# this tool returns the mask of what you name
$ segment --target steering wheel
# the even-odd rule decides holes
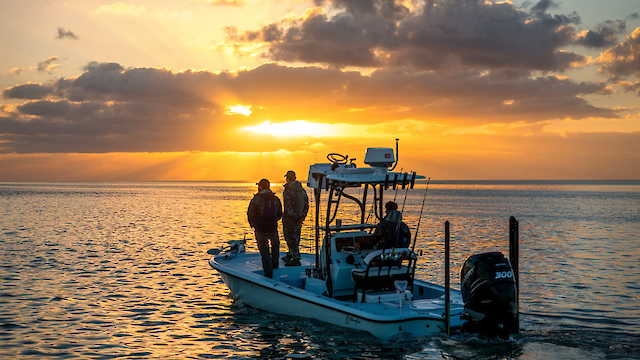
[[[331,153],[327,155],[327,159],[332,163],[335,164],[346,164],[348,161],[348,156],[343,155],[336,153]]]
[[[344,254],[356,255],[361,253],[361,250],[357,248],[354,246],[347,245],[347,246],[342,247],[341,252],[346,253]]]

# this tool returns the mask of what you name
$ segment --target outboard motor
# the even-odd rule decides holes
[[[461,290],[466,312],[471,317],[471,321],[467,323],[467,330],[478,332],[487,336],[499,336],[504,339],[508,338],[510,333],[517,332],[518,328],[518,307],[516,283],[511,265],[508,259],[501,252],[493,252],[489,253],[477,254],[471,256],[466,260],[461,269]]]

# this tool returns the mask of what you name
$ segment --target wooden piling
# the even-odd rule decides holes
[[[450,267],[450,226],[449,221],[445,221],[445,262],[444,266],[445,278],[445,331],[449,337],[451,333],[450,318]]]
[[[519,331],[519,224],[515,217],[511,216],[509,220],[509,258],[512,268],[516,289],[516,307],[518,310],[516,317],[516,333],[520,332]]]

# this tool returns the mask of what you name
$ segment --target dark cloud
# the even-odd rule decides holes
[[[60,95],[73,101],[86,101],[91,100],[133,102],[158,103],[179,107],[210,106],[210,102],[198,91],[209,82],[215,80],[215,75],[207,72],[193,72],[189,71],[176,74],[167,69],[141,68],[126,69],[117,63],[94,63],[85,66],[85,72],[75,79],[61,79],[55,84]]]
[[[207,83],[216,75],[209,73],[186,72],[175,74],[167,70],[142,68],[126,69],[117,64],[103,63],[92,63],[87,66],[84,73],[76,78],[63,79],[47,84],[27,84],[15,86],[4,90],[2,95],[7,98],[32,100],[16,106],[16,112],[8,113],[0,122],[0,137],[3,141],[0,152],[96,152],[119,151],[177,151],[206,148],[208,144],[201,134],[211,132],[215,124],[212,120],[216,113],[221,113],[218,106],[207,99],[207,94],[199,91],[216,87]]]
[[[595,83],[578,83],[565,79],[560,79],[552,76],[533,79],[522,77],[505,77],[505,73],[485,74],[471,71],[464,73],[440,74],[429,72],[419,73],[387,70],[374,72],[369,78],[363,78],[348,85],[349,99],[376,99],[377,106],[400,107],[412,108],[408,112],[412,117],[427,119],[431,117],[440,118],[475,119],[485,119],[490,118],[495,122],[528,121],[536,122],[545,119],[582,118],[591,116],[616,117],[615,112],[593,106],[580,96],[606,91],[606,85]]]
[[[227,38],[234,41],[249,42],[262,41],[269,42],[276,41],[282,37],[282,32],[280,28],[275,24],[271,24],[264,27],[259,31],[248,31],[241,34],[238,34],[237,28],[230,26],[224,28]]]
[[[53,85],[31,84],[24,84],[5,89],[2,93],[4,98],[23,99],[35,100],[36,99],[43,99],[47,97],[53,93],[54,89]]]
[[[619,85],[627,92],[636,92],[637,90],[637,95],[640,96],[640,82],[621,82],[617,85]]]
[[[70,102],[66,100],[55,101],[43,100],[28,102],[19,106],[18,109],[22,114],[43,117],[58,118],[67,121],[72,121],[93,116],[99,111],[105,110],[108,107],[103,103],[92,102],[76,103]]]
[[[533,123],[557,118],[616,117],[616,111],[594,106],[584,99],[584,95],[606,92],[606,85],[598,83],[580,83],[551,76],[531,79],[527,72],[509,70],[489,72],[466,71],[445,73],[399,70],[378,70],[367,76],[354,72],[310,67],[292,68],[271,64],[236,73],[219,73],[186,71],[177,73],[164,69],[144,68],[126,68],[114,63],[90,63],[80,76],[58,80],[45,84],[24,84],[4,89],[3,96],[8,99],[25,100],[11,108],[5,106],[0,123],[0,152],[27,152],[202,151],[233,150],[240,146],[246,151],[248,144],[237,144],[230,132],[241,126],[276,119],[280,121],[304,119],[326,123],[328,116],[332,121],[354,124],[368,124],[405,119],[428,122],[434,119],[471,127],[489,123],[506,123],[521,121]],[[224,115],[225,107],[238,104],[253,105],[254,113],[251,118]],[[250,146],[257,151],[265,150],[257,143]],[[219,141],[211,141],[214,134]]]
[[[609,20],[602,23],[598,26],[598,29],[585,32],[579,35],[576,41],[577,44],[590,48],[596,48],[611,47],[617,43],[617,36],[625,32],[626,28],[626,22],[622,20],[617,20],[613,21]]]
[[[76,35],[70,30],[66,30],[62,27],[58,27],[57,30],[57,34],[55,38],[56,39],[71,39],[76,40],[80,38]]]
[[[601,66],[601,70],[615,78],[630,76],[640,77],[640,28],[636,28],[631,35],[626,38],[625,41],[603,52],[597,60]]]
[[[39,62],[37,66],[37,71],[41,72],[45,72],[52,73],[52,71],[60,64],[57,64],[57,63],[59,59],[55,56],[51,56],[51,57]]]
[[[329,2],[332,3],[338,8],[342,8],[346,10],[353,15],[366,14],[373,14],[377,12],[376,1],[370,0],[334,0]]]
[[[532,13],[539,17],[545,17],[548,10],[553,8],[557,8],[558,4],[551,0],[539,0],[538,3],[534,4],[531,9]]]
[[[551,1],[542,0],[535,4],[529,12],[522,11],[509,2],[492,3],[481,0],[432,0],[411,10],[398,1],[333,0],[328,2],[340,11],[332,16],[316,11],[295,21],[288,20],[268,25],[257,31],[251,31],[241,34],[232,31],[230,40],[267,43],[269,47],[267,56],[280,61],[320,63],[336,66],[380,67],[385,66],[409,66],[425,70],[434,70],[453,67],[461,68],[562,71],[583,60],[583,56],[562,48],[574,44],[580,19],[576,14],[564,15],[552,15],[547,12],[554,6]],[[602,28],[602,36],[609,39]]]

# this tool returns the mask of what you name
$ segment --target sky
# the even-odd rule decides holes
[[[251,181],[267,178],[280,183],[289,169],[305,180],[310,164],[326,161],[327,153],[345,154],[361,167],[367,147],[392,147],[399,138],[399,171],[414,171],[436,180],[559,180],[640,179],[640,0],[535,0],[531,1],[417,0],[137,0],[124,1],[0,0],[0,181]]]

